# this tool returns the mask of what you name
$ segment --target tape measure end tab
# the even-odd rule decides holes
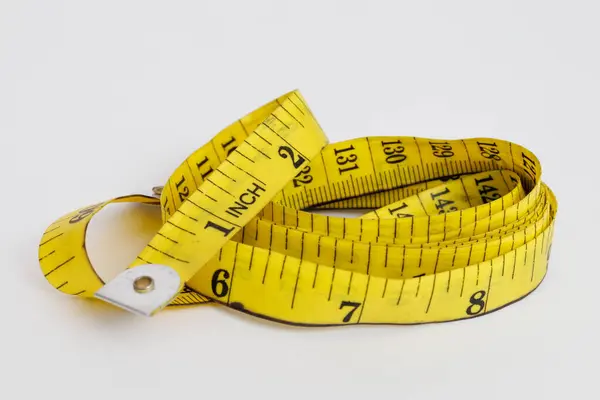
[[[94,297],[124,309],[135,314],[150,317],[163,308],[178,294],[180,289],[181,279],[175,270],[168,266],[156,264],[145,264],[126,270],[105,285],[95,293]]]
[[[153,196],[159,198],[161,197],[162,193],[164,187],[162,186],[156,186],[152,188]]]

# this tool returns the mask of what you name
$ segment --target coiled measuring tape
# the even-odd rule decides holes
[[[547,271],[557,205],[553,192],[541,181],[541,166],[535,155],[521,145],[491,138],[448,140],[407,137],[367,137],[330,144],[301,94],[293,90],[232,123],[178,166],[163,187],[155,187],[155,195],[128,195],[82,208],[57,219],[44,233],[39,246],[39,262],[47,281],[62,293],[103,300],[135,313],[150,316],[165,307],[217,303],[263,318],[300,325],[405,324],[458,320],[483,315],[523,298],[540,284]],[[89,220],[109,203],[138,202],[161,207],[163,226],[126,270],[107,283],[97,275],[86,253],[85,236]],[[317,212],[326,209],[365,209],[357,218],[336,217]]]

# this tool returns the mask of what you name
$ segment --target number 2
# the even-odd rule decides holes
[[[183,186],[183,189],[180,187],[185,184],[185,176],[182,176],[181,180],[177,183],[176,184],[180,201],[183,202],[189,195],[189,189],[187,186]]]
[[[452,146],[448,143],[450,142],[431,142],[430,140],[429,144],[430,144],[433,151],[433,155],[440,158],[452,157],[455,153],[452,150]]]
[[[281,158],[285,159],[289,156],[293,164],[294,168],[298,168],[304,163],[305,159],[302,157],[298,155],[296,160],[294,160],[295,155],[293,151],[290,147],[286,146],[280,146],[278,152]]]
[[[310,166],[307,166],[301,170],[293,179],[293,183],[294,187],[299,187],[305,184],[312,182],[313,178],[310,174],[309,174],[311,170]]]

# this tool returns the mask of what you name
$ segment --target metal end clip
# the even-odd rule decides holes
[[[169,304],[175,296],[179,293],[181,280],[177,272],[169,266],[154,264],[145,264],[128,269],[106,284],[94,294],[95,297],[138,315],[151,316]]]
[[[156,186],[152,188],[153,196],[159,198],[160,198],[161,195],[163,190],[164,186]]]

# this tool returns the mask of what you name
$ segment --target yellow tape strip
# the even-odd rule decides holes
[[[110,202],[142,202],[162,207],[163,226],[129,268],[144,264],[163,264],[173,268],[185,284],[170,306],[217,302],[257,316],[288,323],[308,325],[335,325],[365,323],[407,324],[453,320],[483,315],[523,298],[540,284],[546,273],[557,205],[553,192],[541,181],[541,166],[535,155],[518,144],[491,138],[448,140],[407,137],[367,137],[329,144],[301,94],[295,90],[267,104],[227,127],[185,160],[166,182],[159,198],[140,195],[121,197],[78,210],[55,221],[44,233],[38,250],[43,275],[59,291],[89,298],[105,284],[94,271],[85,251],[85,232],[91,218]],[[333,217],[317,211],[327,209],[366,209],[359,218]]]

